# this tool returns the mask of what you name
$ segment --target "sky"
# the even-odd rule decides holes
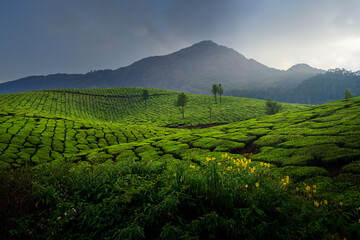
[[[0,83],[32,75],[44,75],[58,73],[85,73],[93,70],[114,69],[126,66],[145,57],[168,54],[204,40],[211,40],[218,44],[234,49],[248,58],[252,58],[270,67],[285,70],[298,63],[306,63],[314,67],[322,69],[344,68],[354,71],[360,71],[360,0],[354,0],[30,0],[1,0],[0,8]]]

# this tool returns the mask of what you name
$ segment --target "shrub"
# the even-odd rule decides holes
[[[349,164],[343,167],[343,170],[348,173],[360,174],[360,161],[354,161]]]
[[[265,104],[265,113],[269,115],[272,115],[278,113],[282,109],[282,105],[279,103],[268,98],[267,99],[267,100]]]

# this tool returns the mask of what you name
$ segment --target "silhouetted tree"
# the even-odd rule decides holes
[[[266,104],[265,107],[265,113],[269,115],[272,115],[277,113],[282,109],[282,105],[281,104],[276,102],[277,101],[274,101],[269,98],[267,98],[267,100],[265,104]]]
[[[144,89],[142,92],[141,98],[145,103],[145,109],[147,106],[147,104],[146,104],[149,97],[149,93],[148,90]]]
[[[221,84],[219,84],[218,87],[218,93],[220,97],[220,105],[221,103],[221,96],[223,93],[223,89]]]
[[[184,120],[184,108],[188,101],[188,96],[184,93],[180,93],[178,96],[177,101],[176,99],[175,106],[178,107],[179,107],[181,114],[182,112],[182,114]]]
[[[217,100],[216,95],[219,91],[218,85],[214,84],[213,83],[212,89],[213,90],[211,90],[214,95],[215,103],[217,103]]]
[[[348,89],[346,88],[344,91],[344,99],[354,98],[353,97],[353,96],[352,92]]]

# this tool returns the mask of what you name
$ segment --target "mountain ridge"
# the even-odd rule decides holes
[[[297,72],[293,73],[271,68],[252,59],[248,59],[243,55],[232,49],[224,46],[219,45],[210,40],[206,40],[194,44],[190,46],[169,54],[160,56],[151,56],[137,61],[127,66],[112,70],[102,70],[89,72],[85,74],[55,74],[27,77],[0,84],[0,94],[38,90],[64,88],[96,88],[119,87],[145,87],[165,89],[200,94],[210,94],[208,89],[212,84],[221,82],[227,88],[231,88],[239,86],[247,87],[262,86],[269,86],[277,83],[288,86],[295,85],[291,82],[298,82],[308,78],[309,74],[299,73]],[[312,77],[315,73],[310,73]]]

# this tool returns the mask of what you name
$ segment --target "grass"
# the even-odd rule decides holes
[[[222,105],[212,105],[214,122],[229,124],[203,129],[188,129],[166,128],[160,126],[199,125],[207,121],[207,108],[213,101],[212,96],[189,95],[192,103],[185,112],[186,119],[183,123],[180,112],[172,106],[171,98],[175,98],[177,93],[163,90],[148,90],[151,96],[146,111],[138,96],[142,88],[40,91],[0,96],[0,168],[9,186],[22,186],[22,181],[12,182],[12,176],[26,166],[30,169],[26,176],[33,185],[24,185],[25,190],[19,187],[30,203],[36,202],[38,207],[29,206],[20,213],[25,219],[19,223],[19,213],[6,213],[15,219],[3,225],[7,235],[10,228],[14,238],[30,238],[29,231],[41,238],[51,237],[53,233],[60,237],[130,239],[153,238],[180,238],[208,239],[223,236],[230,238],[250,238],[250,232],[258,234],[255,238],[263,238],[273,230],[271,238],[289,239],[302,238],[352,237],[359,233],[357,209],[360,205],[359,173],[360,145],[360,97],[317,106],[288,105],[284,107],[295,111],[287,111],[271,116],[264,116],[265,101],[224,97]],[[232,172],[237,166],[236,158],[246,162],[246,175]],[[305,219],[289,218],[288,210]],[[308,191],[306,186],[311,186],[311,198]],[[273,201],[279,197],[285,199],[279,202]],[[64,212],[73,218],[64,218]],[[2,190],[5,194],[11,187]],[[280,212],[271,212],[272,207]],[[89,229],[87,234],[80,229]],[[275,205],[267,206],[268,201]],[[245,167],[240,160],[239,165]],[[291,228],[297,224],[299,228]]]

